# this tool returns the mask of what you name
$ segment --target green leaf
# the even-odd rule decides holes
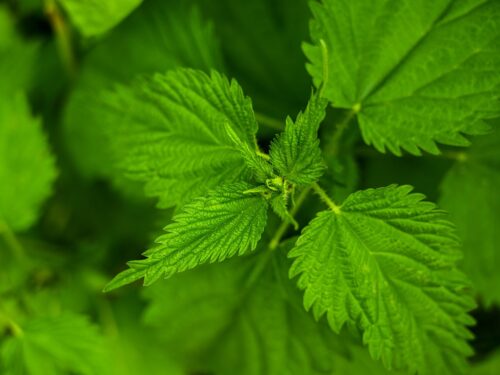
[[[476,138],[470,149],[456,152],[455,156],[457,160],[445,177],[441,186],[441,192],[440,205],[449,211],[453,220],[457,226],[458,232],[463,242],[464,254],[464,259],[461,265],[463,269],[471,279],[477,292],[483,297],[487,305],[494,303],[500,304],[500,272],[500,253],[498,249],[500,245],[500,234],[498,228],[500,221],[500,128],[496,126],[493,134]]]
[[[40,317],[29,320],[21,327],[22,331],[4,341],[0,352],[4,368],[5,374],[10,375],[36,375],[77,373],[87,375],[99,375],[103,361],[102,342],[95,326],[91,325],[84,316],[67,313],[57,317]]]
[[[42,130],[40,120],[32,117],[28,103],[24,95],[20,93],[14,94],[10,93],[8,97],[0,95],[0,182],[0,222],[3,221],[15,231],[22,231],[28,229],[37,219],[40,206],[51,193],[52,189],[52,184],[56,176],[54,160]]]
[[[324,84],[324,95],[337,107],[351,109],[356,112],[364,140],[382,152],[387,149],[400,156],[401,148],[417,156],[421,153],[420,149],[433,153],[439,153],[436,142],[451,145],[467,145],[469,141],[463,136],[484,133],[488,126],[482,121],[500,114],[500,76],[497,69],[500,64],[500,3],[496,0],[392,0],[354,1],[325,0],[312,3],[314,20],[311,26],[312,45],[306,44],[303,49],[310,61],[308,69],[316,85]]]
[[[177,275],[171,282],[161,282],[145,290],[146,297],[150,302],[145,314],[145,322],[155,328],[163,338],[167,351],[179,353],[189,372],[212,373],[220,375],[296,375],[311,375],[330,374],[343,345],[338,337],[324,325],[318,324],[302,309],[298,290],[287,278],[288,263],[281,250],[274,253],[259,251],[253,256],[232,259],[224,263],[203,266],[192,271]]]
[[[304,113],[299,113],[295,122],[287,117],[285,131],[276,138],[271,145],[270,154],[272,164],[281,176],[295,184],[302,185],[308,185],[318,180],[324,172],[325,166],[323,161],[317,133],[320,123],[324,120],[327,101],[321,98],[314,93]]]
[[[84,37],[89,37],[98,36],[106,32],[115,26],[120,22],[137,7],[142,3],[142,0],[58,0],[69,15],[72,21]]]
[[[146,182],[146,194],[159,197],[161,208],[181,204],[219,185],[239,180],[248,175],[246,165],[241,153],[227,133],[226,126],[230,126],[240,139],[249,146],[254,147],[257,127],[250,100],[245,96],[236,81],[229,82],[225,77],[215,72],[209,76],[199,70],[179,69],[163,75],[159,74],[141,81],[133,87],[121,87],[113,94],[108,94],[104,99],[109,107],[109,111],[115,111],[116,115],[109,124],[110,136],[120,166],[127,171],[129,176]],[[122,114],[121,120],[117,115]]]
[[[218,188],[184,206],[181,212],[174,216],[174,223],[168,225],[165,229],[167,233],[159,237],[156,242],[160,244],[144,253],[147,259],[129,262],[130,269],[120,274],[106,286],[105,290],[108,291],[129,283],[143,277],[145,285],[149,285],[163,276],[167,278],[178,272],[186,271],[204,263],[219,262],[236,255],[242,255],[255,249],[265,227],[267,219],[267,201],[259,195],[244,193],[253,186],[245,183],[236,183]]]
[[[149,74],[166,71],[183,66],[208,71],[212,69],[222,70],[222,58],[212,25],[201,15],[199,10],[184,2],[157,0],[148,0],[143,4],[128,18],[100,40],[98,44],[85,56],[85,62],[81,67],[78,80],[64,111],[63,126],[64,139],[73,161],[84,176],[92,178],[106,178],[112,180],[115,186],[126,193],[140,183],[132,184],[130,180],[123,177],[123,173],[115,168],[109,142],[105,134],[109,130],[107,125],[111,114],[103,107],[100,92],[112,88],[116,82],[128,83],[139,74]],[[141,197],[143,191],[137,189]],[[126,62],[117,65],[117,61]]]
[[[316,319],[325,314],[333,330],[339,332],[344,324],[354,325],[363,331],[363,342],[368,345],[372,357],[382,360],[387,368],[408,369],[410,373],[429,374],[452,374],[463,373],[466,367],[466,358],[472,352],[466,341],[472,336],[465,326],[474,322],[466,312],[474,306],[472,298],[462,292],[468,284],[464,275],[454,266],[460,254],[454,228],[442,211],[436,209],[433,203],[422,202],[423,194],[410,194],[411,186],[390,187],[360,191],[349,196],[337,212],[323,211],[306,227],[289,256],[296,258],[290,271],[290,277],[301,274],[297,285],[305,290],[304,305],[306,309],[312,308]]]

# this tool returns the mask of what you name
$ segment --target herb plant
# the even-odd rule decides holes
[[[496,374],[500,369],[500,272],[500,0],[241,0],[11,1],[0,4],[0,368],[4,374],[241,374],[245,375],[364,374]]]

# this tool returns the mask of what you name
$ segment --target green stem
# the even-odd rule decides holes
[[[278,131],[282,131],[284,128],[282,121],[276,119],[258,112],[255,112],[255,117],[258,123],[265,126]]]
[[[23,247],[15,235],[12,231],[9,225],[4,221],[0,219],[0,235],[4,240],[6,244],[12,252],[15,257],[19,260],[25,259],[25,252]]]
[[[283,237],[286,233],[291,223],[283,221],[278,228],[270,242],[268,247],[270,251],[274,251],[279,245]],[[308,187],[303,190],[297,199],[295,204],[291,210],[290,213],[291,217],[295,216],[307,197],[312,187]]]
[[[69,28],[57,5],[55,0],[45,0],[44,2],[45,12],[50,23],[56,35],[56,41],[60,57],[70,77],[74,77],[77,70],[77,66]]]
[[[320,198],[330,209],[336,213],[340,213],[340,206],[336,205],[335,203],[328,195],[317,183],[312,183],[312,188],[315,192]]]

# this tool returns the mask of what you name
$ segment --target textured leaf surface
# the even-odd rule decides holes
[[[87,37],[97,36],[104,33],[115,26],[132,11],[141,4],[142,0],[59,0],[61,4],[69,15],[72,21],[83,35]]]
[[[96,328],[92,325],[82,316],[71,314],[66,314],[56,318],[54,317],[34,318],[26,322],[22,329],[21,335],[8,338],[1,347],[1,357],[6,375],[42,375],[51,374],[55,375],[73,373],[88,375],[100,374],[103,356],[101,339]]]
[[[102,107],[102,101],[99,93],[107,89],[111,89],[116,82],[129,83],[137,74],[148,74],[162,72],[182,66],[205,70],[221,69],[221,55],[212,25],[204,19],[196,8],[181,5],[178,1],[148,0],[143,4],[128,18],[100,40],[98,44],[89,52],[82,67],[76,87],[70,98],[64,114],[64,137],[74,161],[84,176],[112,178],[119,190],[128,192],[131,181],[123,178],[123,173],[115,168],[109,142],[105,134],[109,130],[107,126],[111,113]],[[125,62],[117,65],[117,61]]]
[[[305,290],[304,304],[307,309],[311,308],[317,318],[325,314],[333,330],[338,332],[344,324],[354,325],[363,331],[363,340],[374,358],[380,358],[387,367],[402,368],[423,374],[454,374],[463,372],[466,365],[465,357],[472,353],[466,341],[471,335],[465,326],[474,322],[467,312],[474,305],[472,299],[462,292],[467,283],[465,278],[454,266],[460,255],[453,225],[445,219],[445,215],[430,202],[422,202],[423,196],[419,194],[409,194],[411,186],[390,186],[385,188],[365,190],[350,195],[341,207],[339,212],[322,211],[303,232],[289,256],[296,258],[290,272],[291,277],[299,275],[298,286]]]
[[[287,118],[285,131],[277,137],[275,141],[271,144],[270,155],[273,166],[278,171],[279,175],[296,184],[303,185],[309,184],[318,180],[324,172],[325,166],[322,157],[321,150],[319,146],[318,129],[325,116],[325,112],[327,101],[314,94],[309,103],[304,113],[299,113],[294,123],[291,118]]]
[[[500,64],[500,3],[496,0],[378,0],[372,1],[324,0],[312,5],[314,20],[311,27],[311,34],[314,45],[305,45],[305,52],[311,63],[308,68],[317,86],[325,79],[321,43],[322,39],[328,51],[328,77],[324,95],[337,107],[359,109],[358,118],[364,140],[381,151],[387,149],[399,155],[402,149],[417,155],[421,149],[433,153],[439,153],[435,142],[453,145],[467,145],[464,134],[479,134],[487,128],[482,119],[493,117],[500,112],[500,76],[497,71]]]
[[[210,192],[206,196],[195,199],[192,203],[185,205],[180,213],[174,216],[174,222],[165,228],[166,233],[157,239],[158,246],[144,253],[148,259],[129,262],[130,269],[118,275],[105,289],[110,290],[144,277],[144,284],[148,285],[155,281],[162,276],[166,278],[204,263],[220,262],[235,255],[241,255],[256,248],[257,244],[266,225],[268,203],[259,195],[243,193],[253,186],[243,183],[236,183],[231,185],[226,185]]]
[[[37,218],[40,206],[51,193],[52,185],[56,175],[55,165],[39,120],[32,117],[27,101],[24,95],[20,93],[15,94],[7,96],[0,96],[0,182],[0,221],[3,221],[14,230],[19,231],[25,230],[33,224]]]
[[[500,132],[497,125],[493,134],[477,138],[470,149],[457,153],[458,160],[445,177],[441,186],[442,195],[440,201],[441,206],[449,211],[456,225],[464,247],[464,259],[462,263],[462,268],[473,281],[475,289],[484,299],[488,305],[492,303],[500,304],[500,250],[500,234],[499,229],[500,213]]]
[[[160,205],[166,207],[185,202],[211,188],[240,179],[247,171],[242,154],[228,135],[225,126],[230,126],[240,139],[250,147],[255,148],[255,136],[257,126],[249,99],[244,96],[242,90],[235,81],[229,82],[226,78],[215,72],[209,76],[200,71],[181,69],[162,75],[158,74],[137,84],[131,88],[121,87],[114,94],[108,95],[104,99],[109,106],[109,110],[124,115],[119,121],[113,116],[109,126],[111,130],[110,137],[120,164],[133,177],[146,182],[146,194],[160,197]]]
[[[256,256],[232,259],[225,263],[206,266],[178,275],[170,282],[161,282],[145,290],[146,296],[150,303],[145,316],[145,322],[160,331],[169,351],[181,352],[189,370],[224,375],[308,375],[331,374],[339,348],[339,339],[323,325],[317,323],[301,308],[299,292],[286,276],[288,265],[281,252],[271,254],[260,250]],[[187,334],[191,338],[187,341],[183,339]]]

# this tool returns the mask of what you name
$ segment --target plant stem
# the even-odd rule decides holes
[[[269,250],[274,251],[279,245],[283,236],[285,235],[291,223],[283,221],[275,233],[268,246]],[[296,203],[290,212],[291,216],[295,216],[311,190],[311,187],[307,187],[307,188],[303,190],[297,199]]]
[[[23,247],[20,243],[15,235],[12,231],[8,224],[4,221],[0,219],[0,235],[4,240],[7,245],[11,250],[14,256],[19,260],[25,259],[25,252]]]
[[[255,112],[255,117],[258,123],[265,126],[278,131],[282,131],[284,128],[282,121],[276,119],[258,112]]]
[[[77,69],[76,61],[72,44],[70,31],[66,22],[57,5],[55,0],[45,0],[44,3],[45,12],[56,35],[56,41],[60,57],[70,77],[74,77],[76,73]]]
[[[318,194],[320,198],[330,209],[336,213],[340,213],[340,207],[337,205],[335,203],[328,195],[317,183],[313,183],[312,185],[312,189],[314,190],[316,194]]]

